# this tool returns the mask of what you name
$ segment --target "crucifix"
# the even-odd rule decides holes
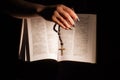
[[[64,45],[61,45],[61,48],[58,49],[61,50],[61,55],[63,55],[63,51],[66,49],[62,46]]]

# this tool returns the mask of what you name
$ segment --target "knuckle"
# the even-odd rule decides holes
[[[55,21],[55,16],[52,16],[52,20]]]
[[[75,12],[70,9],[69,12],[69,14],[73,14]]]
[[[57,10],[63,9],[61,8],[65,5],[62,4],[58,4],[60,5],[57,5]]]
[[[63,7],[64,5],[63,4],[59,4],[58,7]]]
[[[57,11],[54,11],[54,15],[57,15]]]

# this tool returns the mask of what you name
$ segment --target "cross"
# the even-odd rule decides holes
[[[65,47],[64,49],[62,44],[61,47],[59,50],[61,50],[61,55],[63,55],[63,50],[65,50]]]

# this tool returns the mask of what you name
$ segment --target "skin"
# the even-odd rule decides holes
[[[53,15],[51,16],[51,20],[58,24],[59,25],[63,28],[65,29],[69,29],[74,26],[75,22],[74,24],[74,21],[78,20],[78,17],[74,11],[74,10],[66,6],[61,4],[55,5],[53,5],[53,7],[50,6],[46,6],[41,4],[33,3],[23,0],[4,0],[3,5],[2,3],[3,7],[2,5],[3,9],[3,13],[4,12],[15,17],[20,18],[24,18],[33,17],[40,16],[39,12],[40,13],[44,10],[49,7],[50,8],[53,8],[54,7],[56,9],[53,11]],[[14,7],[9,7],[11,6],[12,6]],[[9,3],[9,6],[8,5]]]
[[[70,27],[74,26],[75,22],[74,24],[74,20],[77,20],[78,18],[75,12],[70,8],[64,5],[57,5],[56,10],[55,9],[54,13],[52,17],[52,20],[61,26],[62,28],[67,29],[72,28]]]

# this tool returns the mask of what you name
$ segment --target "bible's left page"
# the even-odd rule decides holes
[[[21,50],[22,48],[19,49],[24,53],[21,53],[25,55],[25,59],[24,57],[25,60],[34,61],[44,59],[53,59],[57,60],[58,46],[58,37],[57,33],[53,30],[53,27],[55,23],[54,23],[50,21],[48,21],[41,17],[32,17],[34,18],[29,18],[25,19],[24,23],[26,21],[27,26],[25,29],[25,25],[21,27],[24,27],[21,33],[23,32],[23,34],[21,34],[21,38],[22,36],[23,38],[24,33],[27,33],[27,37],[26,35],[25,39],[22,38],[20,43],[24,43],[24,46],[23,51]],[[25,41],[26,41],[25,43],[24,41]],[[21,44],[20,45],[21,48]]]

